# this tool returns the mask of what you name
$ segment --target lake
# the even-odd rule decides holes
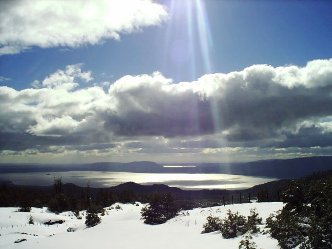
[[[69,171],[65,172],[42,172],[20,173],[0,173],[0,181],[9,181],[19,185],[34,185],[45,186],[53,184],[55,177],[61,177],[64,184],[65,183],[72,183],[81,186],[85,186],[88,184],[92,187],[108,187],[131,181],[136,183],[149,185],[154,184],[165,184],[174,187],[178,187],[182,189],[242,189],[249,188],[255,185],[265,183],[270,181],[277,180],[276,178],[256,177],[240,175],[224,174],[208,174],[170,173],[145,173],[96,171]]]

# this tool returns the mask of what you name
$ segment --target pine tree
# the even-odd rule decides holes
[[[33,217],[30,215],[29,219],[28,224],[32,224],[33,226],[34,222]]]
[[[85,223],[87,227],[92,227],[98,225],[101,221],[100,216],[99,218],[98,214],[94,213],[87,213]]]
[[[165,195],[154,194],[151,199],[150,203],[141,210],[141,214],[142,218],[146,224],[160,224],[164,223],[168,220],[176,216],[178,210],[171,195],[172,194],[163,194]]]

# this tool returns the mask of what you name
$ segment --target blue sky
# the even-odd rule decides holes
[[[229,72],[242,69],[253,64],[269,64],[275,66],[280,66],[289,64],[304,65],[309,60],[328,58],[332,57],[332,4],[327,1],[268,1],[252,1],[248,3],[241,1],[225,1],[207,0],[203,2],[206,10],[207,25],[210,30],[212,40],[209,46],[210,57],[213,72]],[[193,36],[190,40],[187,35],[188,23],[186,19],[186,9],[187,3],[175,3],[176,7],[174,13],[169,14],[170,19],[157,26],[148,27],[138,33],[122,35],[121,41],[107,40],[96,45],[84,45],[78,48],[58,47],[45,49],[36,47],[15,55],[4,55],[0,57],[0,75],[13,79],[7,83],[18,89],[22,89],[28,86],[32,81],[43,78],[47,75],[70,64],[84,63],[85,67],[93,71],[96,79],[105,80],[115,80],[127,74],[134,75],[159,71],[176,82],[194,80],[208,72],[204,65],[199,42],[198,24],[192,18]],[[182,50],[184,59],[179,60],[173,58],[174,51]],[[194,48],[194,54],[188,55],[188,47],[191,42]],[[163,1],[170,11],[170,1]],[[191,72],[191,65],[195,65],[195,73]]]
[[[169,0],[161,1],[135,0],[88,2],[74,1],[70,2],[40,1],[35,4],[25,0],[0,2],[0,119],[0,162],[19,162],[124,161],[141,160],[186,162],[191,161],[230,161],[234,160],[247,161],[272,158],[284,158],[314,155],[330,155],[332,151],[332,100],[330,96],[332,81],[332,1],[265,1]]]

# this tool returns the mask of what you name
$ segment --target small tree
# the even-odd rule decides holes
[[[98,225],[101,221],[101,220],[97,213],[87,213],[86,217],[85,224],[87,227],[92,227]]]
[[[245,226],[245,230],[248,231],[253,232],[251,233],[256,233],[260,231],[259,227],[256,225],[261,225],[262,223],[262,218],[259,217],[259,214],[258,214],[256,209],[252,209],[250,210],[250,214],[247,218],[247,222]]]
[[[222,223],[221,232],[224,238],[228,239],[229,238],[233,238],[241,234],[245,233],[246,218],[238,213],[239,212],[233,213],[232,214],[231,210],[228,210],[227,215],[227,217],[222,220]]]
[[[256,243],[249,240],[252,240],[252,236],[251,235],[247,235],[240,241],[239,246],[238,248],[241,249],[256,249],[257,247]]]
[[[34,223],[33,217],[30,215],[28,223],[29,224],[33,225]]]
[[[220,218],[211,216],[208,216],[207,218],[207,222],[203,225],[203,229],[202,233],[208,233],[216,231],[220,231],[222,226],[222,220]]]
[[[302,186],[294,181],[294,182],[291,183],[288,189],[284,192],[283,197],[283,201],[287,203],[286,204],[285,208],[291,210],[291,209],[295,209],[297,212],[301,212],[303,208],[305,201],[305,195],[304,191],[303,186]]]
[[[178,210],[171,195],[170,194],[158,195],[160,194],[156,194],[154,195],[153,195],[152,199],[149,204],[142,209],[141,212],[142,219],[144,220],[144,223],[153,225],[157,224],[161,224],[174,217],[177,215]]]

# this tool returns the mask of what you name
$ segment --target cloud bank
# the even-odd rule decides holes
[[[303,67],[293,65],[289,66],[275,67],[267,65],[254,65],[237,72],[210,74],[205,75],[193,82],[184,82],[176,83],[157,72],[149,75],[125,76],[112,83],[107,91],[98,86],[85,86],[93,81],[93,72],[81,70],[81,64],[71,65],[48,76],[33,88],[18,91],[6,86],[0,87],[0,121],[1,139],[0,148],[2,152],[34,150],[65,151],[107,151],[133,153],[185,153],[218,154],[246,152],[255,153],[272,149],[276,153],[281,153],[286,150],[296,153],[324,150],[325,155],[332,144],[332,59],[310,61]]]
[[[51,1],[5,0],[0,2],[0,55],[7,54],[15,54],[35,46],[43,48],[58,47],[58,46],[75,47],[90,44],[96,44],[107,39],[120,39],[120,34],[136,32],[145,27],[159,24],[167,18],[167,13],[164,7],[160,4],[154,3],[150,0],[113,0],[81,1],[77,0],[69,1]]]

